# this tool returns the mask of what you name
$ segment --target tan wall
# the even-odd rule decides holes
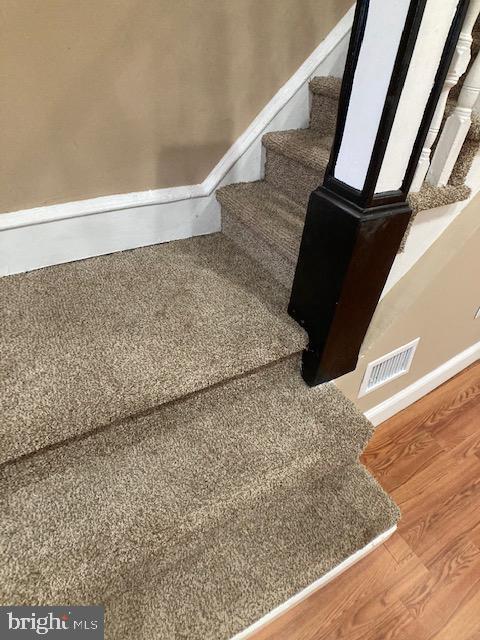
[[[96,196],[201,182],[244,129],[347,11],[352,0],[154,0],[1,0],[0,77],[0,127],[2,132],[0,184],[0,212]]]
[[[475,313],[480,306],[480,194],[470,204],[415,266],[383,300],[377,310],[356,371],[341,378],[336,383],[364,411],[380,403],[441,365],[462,351],[480,340],[480,319],[474,319]],[[420,336],[421,339],[410,372],[358,400],[358,392],[367,364],[371,361]]]

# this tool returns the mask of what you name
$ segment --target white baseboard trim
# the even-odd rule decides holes
[[[72,217],[38,224],[17,226],[9,229],[0,230],[0,276],[5,276],[91,257],[214,232],[220,229],[220,209],[214,199],[199,198],[193,200],[181,201],[168,204],[159,204]]]
[[[0,276],[4,276],[89,257],[213,232],[220,230],[220,211],[213,195],[217,187],[234,182],[258,180],[263,177],[261,137],[269,131],[308,126],[309,108],[308,81],[315,75],[330,75],[341,76],[354,12],[353,6],[316,49],[278,92],[237,140],[201,184],[106,196],[0,214]]]
[[[480,358],[480,342],[477,342],[407,387],[378,405],[366,411],[365,416],[376,426],[415,402],[448,380]]]
[[[320,578],[292,597],[268,613],[256,622],[243,631],[235,635],[231,640],[245,640],[252,634],[281,615],[316,591],[324,587],[342,573],[364,558],[390,538],[398,527],[395,525],[383,533],[378,536],[364,547],[353,554]]]

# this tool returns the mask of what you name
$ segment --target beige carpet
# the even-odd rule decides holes
[[[0,471],[0,551],[0,603],[101,603],[107,607],[107,637],[118,640],[221,639],[237,633],[396,523],[398,509],[363,468],[355,462],[371,433],[371,426],[332,384],[309,390],[299,379],[297,357],[172,403],[144,417],[132,419],[85,438],[5,466]]]
[[[218,234],[106,256],[0,279],[0,351],[2,358],[0,377],[0,462],[92,430],[154,407],[301,350],[305,343],[304,333],[285,313],[289,293],[222,235]]]
[[[395,524],[399,510],[357,461],[373,427],[332,384],[309,389],[299,375],[299,352],[304,344],[304,333],[286,316],[287,290],[223,236],[219,234],[79,262],[0,280],[2,333],[1,408],[0,438],[4,463],[0,465],[0,604],[100,604],[106,607],[106,637],[112,640],[226,640],[290,597]]]
[[[329,159],[331,146],[333,142],[333,135],[329,135],[309,129],[269,133],[265,135],[263,141],[266,151],[265,180],[273,187],[284,193],[295,202],[301,205],[302,209],[306,210],[311,193],[315,189],[323,182],[325,170]]]
[[[172,538],[163,529],[166,514],[162,508],[163,486],[155,482],[155,474],[150,470],[151,484],[143,483],[143,496],[137,488],[147,470],[120,474],[118,483],[105,483],[101,461],[93,460],[82,468],[67,469],[47,481],[37,479],[33,471],[30,483],[19,489],[2,509],[8,508],[9,528],[1,537],[2,553],[10,560],[0,566],[0,603],[102,603],[106,609],[106,639],[114,640],[226,640],[305,587],[393,525],[398,517],[397,509],[372,477],[357,463],[326,476],[321,476],[315,466],[286,473],[260,486],[243,501],[191,533],[180,532]]]

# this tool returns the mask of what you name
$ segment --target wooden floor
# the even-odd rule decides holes
[[[402,516],[397,533],[385,544],[324,588],[318,591],[252,636],[252,640],[321,640],[325,639],[366,640],[428,640],[480,640],[480,363],[477,363],[415,404],[381,425],[377,430],[362,460],[401,508]]]

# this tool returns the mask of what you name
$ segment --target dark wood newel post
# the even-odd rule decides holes
[[[381,176],[383,163],[388,159],[387,148],[428,0],[413,0],[407,3],[395,48],[374,136],[363,176],[354,176],[351,185],[344,179],[348,162],[357,163],[357,158],[349,156],[349,147],[358,148],[358,142],[348,120],[352,94],[362,102],[361,86],[354,84],[363,45],[370,36],[367,27],[369,11],[381,13],[380,5],[373,6],[374,2],[386,0],[358,0],[342,85],[335,138],[323,185],[311,193],[288,311],[290,315],[308,332],[309,344],[303,354],[302,374],[306,382],[312,386],[338,377],[355,369],[361,346],[411,216],[411,211],[406,198],[439,96],[445,80],[468,4],[468,0],[458,2],[436,70],[433,86],[426,101],[416,137],[410,149],[407,167],[397,184],[379,191],[378,186],[388,183]]]

